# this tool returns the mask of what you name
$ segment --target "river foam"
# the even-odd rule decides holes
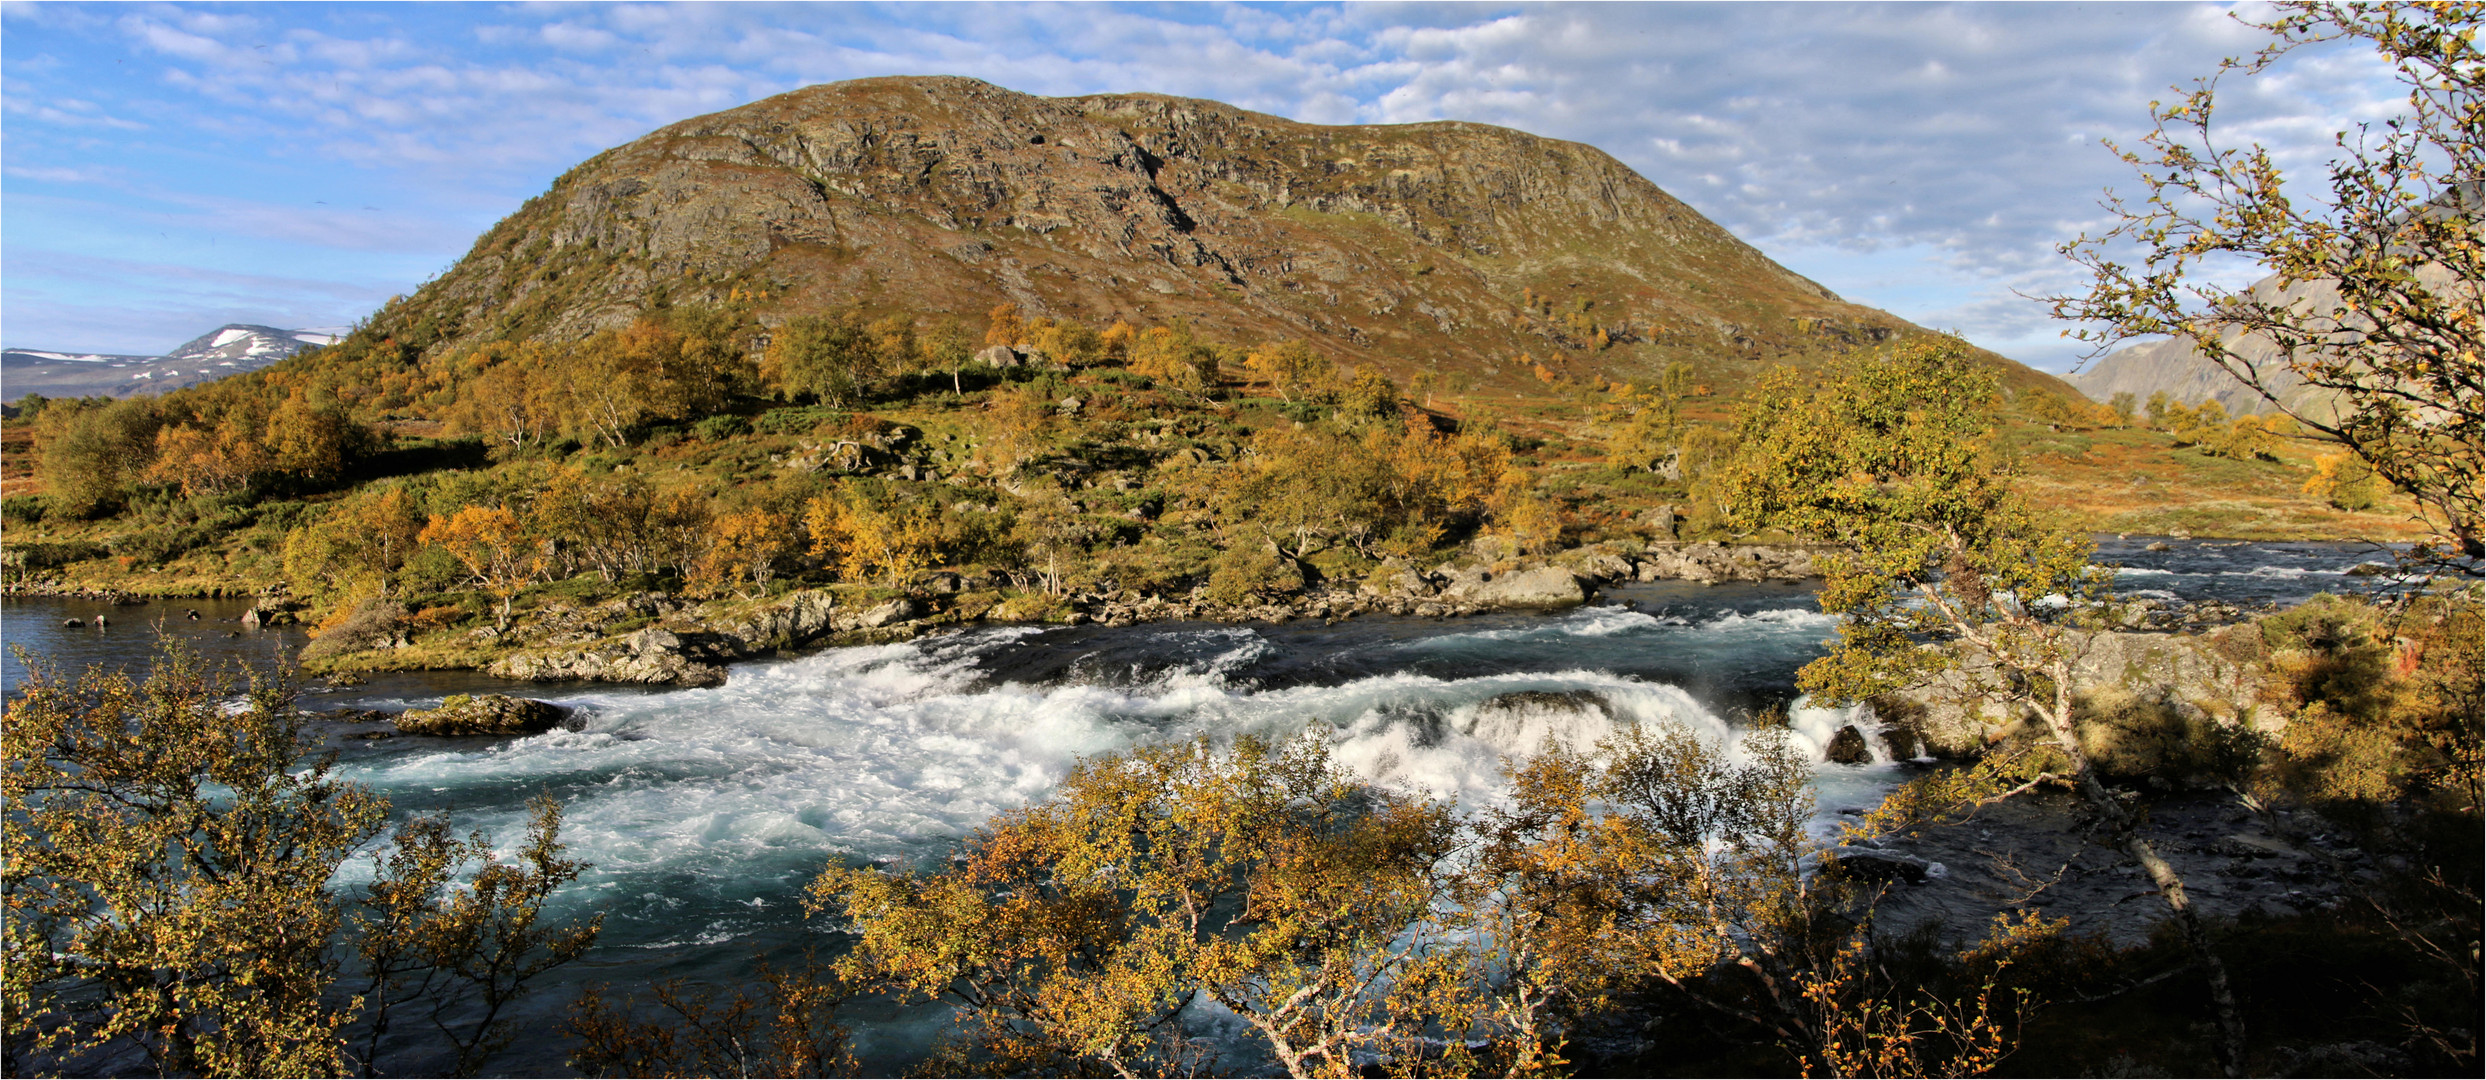
[[[584,712],[585,728],[499,742],[444,745],[362,761],[352,777],[416,803],[460,806],[460,817],[513,842],[524,822],[519,792],[549,791],[564,800],[573,853],[596,863],[590,882],[686,874],[705,879],[741,878],[760,867],[816,866],[823,860],[917,863],[935,859],[994,815],[1045,798],[1082,759],[1163,740],[1285,738],[1316,728],[1329,733],[1337,760],[1376,783],[1476,806],[1499,797],[1505,762],[1557,742],[1586,750],[1624,724],[1680,724],[1731,746],[1738,728],[1683,687],[1593,667],[1444,676],[1406,672],[1263,689],[1249,673],[1273,648],[1251,628],[1159,630],[1149,651],[1191,659],[1142,671],[1124,666],[1048,683],[992,680],[983,662],[1038,631],[1022,628],[977,631],[735,667],[724,686],[659,694],[590,692],[557,699]],[[1675,628],[1648,614],[1608,609],[1547,621],[1548,627],[1446,634],[1403,644],[1461,651],[1537,633],[1602,641],[1629,630],[1743,634],[1774,630],[1817,634],[1819,614],[1768,611]],[[1817,761],[1838,726],[1859,721],[1857,710],[1816,709],[1799,701],[1790,716],[1798,745]]]

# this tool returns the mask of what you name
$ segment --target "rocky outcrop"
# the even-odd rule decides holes
[[[1500,609],[1553,609],[1577,606],[1588,599],[1587,589],[1572,571],[1556,566],[1539,567],[1496,574],[1470,568],[1455,571],[1450,584],[1440,591],[1440,598],[1455,602]]]
[[[1843,725],[1836,731],[1825,749],[1825,757],[1830,763],[1853,765],[1870,763],[1871,753],[1866,737],[1860,730],[1852,725]]]
[[[1811,548],[1758,545],[1725,545],[1707,542],[1681,545],[1651,544],[1637,561],[1636,581],[1685,580],[1702,582],[1799,580],[1818,576]]]
[[[754,608],[683,612],[666,620],[673,626],[656,626],[576,644],[518,649],[488,666],[488,674],[537,682],[577,680],[691,687],[723,684],[729,663],[811,645],[841,634],[866,634],[907,628],[930,613],[923,602],[904,596],[861,610],[844,608],[828,590],[805,590]]]
[[[2094,815],[2076,794],[2043,789],[1984,807],[1964,822],[1938,824],[1881,844],[1840,848],[1835,859],[1852,877],[1886,886],[1870,893],[1876,927],[1897,934],[1939,923],[1938,935],[1948,946],[1964,947],[1988,933],[1998,913],[2031,911],[2070,920],[2072,934],[2104,934],[2117,948],[2139,945],[2163,927],[2167,909],[2145,890],[2150,885],[2124,854],[2096,837]],[[2300,843],[2274,836],[2226,791],[2166,792],[2151,800],[2143,827],[2158,854],[2172,864],[2204,918],[2228,919],[2254,912],[2273,917],[2323,910],[2340,903],[2346,890],[2323,863],[2334,860],[2353,874],[2369,873],[2382,858],[2360,850],[2343,835],[2317,835]]]
[[[1829,853],[1829,860],[1846,876],[1859,882],[1922,884],[1936,876],[1935,864],[1923,859],[1905,855],[1860,848],[1839,848]]]
[[[434,709],[404,711],[394,719],[399,734],[418,736],[502,736],[536,734],[563,725],[572,715],[572,710],[552,703],[500,695],[450,696]]]
[[[2275,730],[2280,720],[2257,706],[2264,674],[2257,666],[2222,656],[2211,637],[2179,634],[2069,631],[2074,651],[2073,689],[2088,714],[2105,730],[2120,736],[2091,749],[2102,768],[2115,769],[2117,754],[2127,755],[2152,738],[2188,739],[2202,724],[2238,724],[2261,730]],[[1973,661],[1939,676],[1925,686],[1875,700],[1875,711],[1938,755],[1954,756],[1972,753],[2021,724],[2026,717],[2004,714],[1979,687],[1999,678],[1989,665]],[[2138,725],[2160,728],[2156,734],[2126,730]]]
[[[486,671],[498,677],[542,682],[576,680],[692,687],[721,685],[725,680],[724,663],[738,656],[713,647],[718,644],[704,635],[685,636],[668,630],[650,627],[588,648],[517,651],[492,664]]]
[[[808,590],[794,593],[717,628],[719,632],[736,640],[738,651],[747,654],[796,648],[809,643],[831,630],[838,612],[836,596],[824,590]]]

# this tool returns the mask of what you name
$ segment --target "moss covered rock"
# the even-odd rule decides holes
[[[569,708],[542,701],[501,695],[456,695],[447,698],[435,709],[405,711],[394,720],[400,734],[430,736],[482,736],[535,734],[560,726],[573,714]]]

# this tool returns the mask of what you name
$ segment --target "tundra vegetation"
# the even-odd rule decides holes
[[[32,402],[7,425],[12,469],[31,470],[41,492],[7,497],[9,580],[157,592],[281,592],[325,630],[403,609],[383,638],[410,644],[387,663],[479,665],[545,616],[652,589],[688,598],[764,597],[799,588],[919,592],[936,572],[966,585],[937,602],[946,617],[1067,617],[1075,597],[1121,593],[1247,609],[1322,585],[1345,586],[1455,558],[1524,559],[1603,539],[1749,539],[1721,508],[1714,477],[1737,443],[1732,410],[1680,362],[1637,384],[1543,368],[1542,397],[1505,406],[1420,375],[1421,388],[1334,364],[1306,342],[1216,342],[1183,325],[1089,327],[1003,307],[973,318],[852,310],[765,323],[755,294],[717,308],[665,307],[571,345],[486,342],[447,356],[368,333],[268,369],[146,400]],[[2257,499],[2276,535],[2392,528],[2401,497],[2359,460],[2262,421],[2162,405],[2142,419],[2028,390],[2005,401],[2006,451],[2100,504],[2092,526],[2183,530],[2206,512],[2160,496],[2171,486],[2224,507]]]
[[[2023,1054],[2133,1068],[2121,1031],[2155,1031],[2152,1064],[2243,1072],[2284,1066],[2302,1046],[2379,1042],[2416,1070],[2470,1068],[2476,1053],[2481,624],[2474,590],[2413,595],[2396,609],[2333,599],[2224,631],[2213,645],[2276,672],[2253,706],[2286,716],[2275,738],[2231,715],[2204,733],[2171,716],[2131,716],[2072,692],[2065,660],[2110,611],[2083,542],[2028,506],[1997,448],[1994,385],[1954,341],[1929,340],[1765,387],[1741,412],[1742,449],[1717,466],[1725,513],[1835,543],[1822,602],[1847,620],[1803,685],[1826,698],[1870,698],[1958,667],[1991,710],[1989,746],[1906,787],[1831,844],[1809,838],[1809,770],[1767,716],[1725,746],[1684,728],[1628,727],[1593,746],[1548,745],[1507,762],[1508,800],[1467,809],[1364,781],[1330,760],[1325,737],[1148,746],[1084,762],[1047,800],[993,820],[937,869],[828,867],[801,897],[832,943],[831,958],[762,968],[748,985],[596,988],[571,1005],[572,1064],[591,1075],[823,1074],[855,1067],[840,1009],[863,996],[955,1020],[927,1068],[944,1073],[1153,1075],[1270,1068],[1294,1075],[1539,1074],[1674,1067],[1864,1075],[1983,1075]],[[236,719],[218,714],[222,691],[178,655],[143,687],[109,676],[35,678],[7,715],[9,800],[10,1010],[17,1068],[61,1068],[142,1053],[163,1072],[342,1072],[385,1056],[393,1016],[422,1015],[444,1034],[462,1070],[488,1069],[507,1008],[531,978],[585,949],[596,924],[544,925],[543,900],[580,869],[560,856],[551,806],[515,864],[429,818],[400,827],[362,896],[328,886],[338,861],[379,835],[381,807],[303,758],[284,687],[258,685]],[[1847,870],[1854,844],[1954,822],[1999,799],[2040,797],[2068,788],[2171,916],[2168,936],[2128,949],[2028,909],[1961,936],[1877,928],[1878,884]],[[2292,916],[2213,920],[2186,909],[2183,881],[2151,845],[2140,773],[2223,788],[2286,835],[2332,830],[2387,859],[2332,869],[2351,904]]]
[[[482,835],[460,840],[444,818],[417,814],[387,828],[388,801],[332,777],[284,680],[257,677],[241,685],[172,644],[143,682],[101,670],[69,676],[33,663],[0,722],[0,793],[10,810],[0,822],[0,910],[5,910],[5,1060],[12,1075],[154,1071],[164,1075],[377,1075],[413,1026],[422,1042],[449,1048],[457,1075],[473,1075],[515,1036],[506,1010],[533,979],[582,955],[598,936],[601,917],[561,923],[546,918],[545,901],[585,867],[562,856],[559,806],[540,801],[516,858],[504,861]],[[358,856],[372,860],[371,885],[349,892],[333,884],[341,865]]]
[[[334,629],[378,623],[417,641],[498,640],[544,608],[632,591],[759,597],[805,583],[887,596],[938,572],[976,578],[956,611],[1045,618],[1080,591],[1193,592],[1232,605],[1441,558],[1480,535],[1521,554],[1634,528],[1642,506],[1676,504],[1691,536],[1783,535],[1827,545],[1821,603],[1844,620],[1801,684],[1820,699],[1876,701],[1939,682],[1977,703],[1982,744],[1908,784],[1830,843],[1811,838],[1807,775],[1781,722],[1759,716],[1728,745],[1670,726],[1627,727],[1594,745],[1549,744],[1506,762],[1507,799],[1467,808],[1366,782],[1331,759],[1324,737],[1147,746],[1083,762],[1047,800],[997,818],[932,867],[826,867],[802,893],[828,954],[759,968],[745,985],[597,988],[570,1004],[571,1064],[590,1075],[823,1075],[856,1067],[842,1011],[859,998],[952,1021],[929,1072],[1015,1074],[1551,1075],[1577,1071],[1967,1076],[2005,1070],[2474,1073],[2479,1069],[2482,695],[2477,469],[2477,5],[2282,6],[2273,50],[2229,68],[2250,75],[2288,48],[2342,36],[2372,43],[2411,86],[2411,119],[2343,138],[2331,216],[2297,214],[2261,156],[2206,148],[2215,84],[2168,108],[2140,154],[2152,195],[2118,233],[2158,245],[2137,272],[2084,248],[2099,288],[2063,310],[2123,333],[2189,333],[2249,382],[2271,375],[2216,347],[2230,327],[2282,342],[2292,375],[2333,392],[2340,409],[2278,423],[2160,400],[2088,406],[2035,391],[2008,394],[1960,341],[1922,337],[1769,374],[1738,403],[1712,397],[1699,370],[1667,368],[1640,386],[1577,374],[1561,355],[1513,357],[1545,390],[1504,413],[1432,372],[1404,388],[1299,341],[1218,342],[1184,325],[1094,327],[1005,305],[973,317],[885,308],[768,313],[762,288],[707,306],[665,304],[573,343],[526,339],[433,349],[439,329],[366,330],[270,369],[146,400],[25,403],[40,494],[7,500],[12,575],[286,585]],[[490,1071],[527,986],[589,949],[601,923],[551,918],[548,901],[587,868],[562,854],[559,807],[541,803],[513,859],[433,816],[388,825],[384,802],[334,777],[281,680],[231,684],[176,648],[145,679],[31,667],[0,724],[7,1071],[375,1075],[418,1038],[466,1075]],[[2291,499],[2422,514],[2437,580],[2384,601],[2325,598],[2205,636],[2202,646],[2267,674],[2250,698],[2183,711],[2085,694],[2072,665],[2116,609],[2065,506],[2063,478],[2098,456],[2276,482]],[[1973,928],[1883,927],[1858,849],[1875,839],[1956,826],[1998,801],[2057,798],[2167,912],[2162,934],[2128,947],[2025,908]],[[2285,915],[2206,916],[2150,831],[2152,804],[2188,792],[2224,798],[2291,842],[2326,833],[2366,859],[2318,858],[2344,902]],[[2338,289],[2337,306],[2266,308],[2245,295],[2181,291],[2186,268],[2240,253]],[[1603,351],[1623,329],[1530,289],[1513,318]],[[370,857],[371,885],[338,888],[339,866]]]

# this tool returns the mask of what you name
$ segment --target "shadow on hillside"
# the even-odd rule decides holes
[[[487,446],[480,439],[462,438],[446,440],[418,440],[369,454],[357,460],[350,469],[346,487],[377,480],[447,469],[482,469],[491,464]]]

